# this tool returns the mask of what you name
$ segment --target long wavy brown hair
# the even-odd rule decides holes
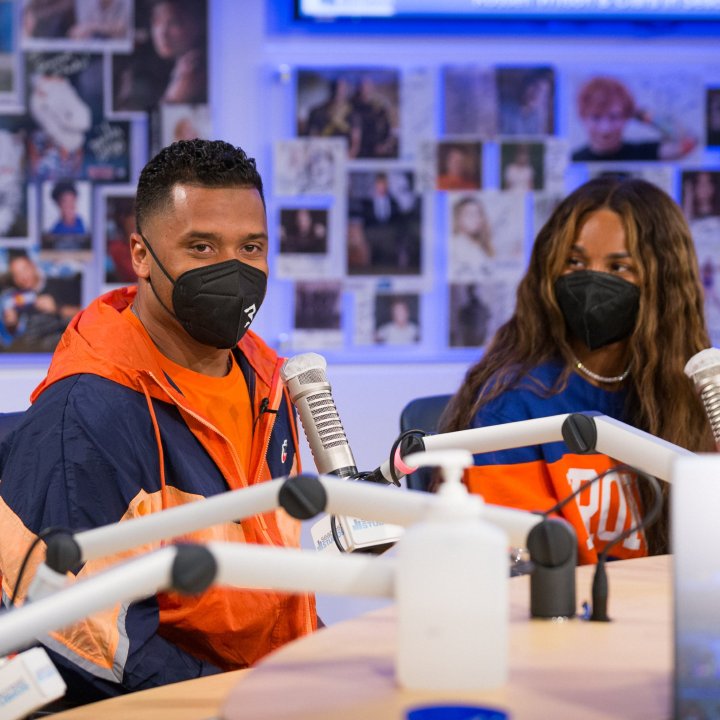
[[[570,251],[589,215],[603,208],[613,211],[622,219],[629,254],[637,266],[641,294],[637,324],[629,341],[630,369],[626,414],[627,422],[656,436],[693,451],[711,451],[715,445],[701,402],[683,370],[688,358],[710,345],[704,318],[702,289],[691,233],[678,205],[658,187],[639,179],[598,178],[581,186],[561,202],[536,237],[527,272],[519,284],[514,315],[498,330],[480,361],[469,369],[463,383],[450,402],[439,424],[442,432],[466,429],[481,406],[517,385],[532,368],[551,359],[566,359],[567,367],[554,387],[544,389],[547,397],[563,389],[571,372],[572,356],[566,326],[554,294],[554,283],[566,266]],[[648,532],[648,545],[651,553],[667,551],[667,514]],[[644,502],[648,500],[643,482],[638,489]]]

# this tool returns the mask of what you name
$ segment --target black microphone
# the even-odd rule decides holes
[[[286,384],[292,401],[295,405],[317,469],[319,473],[336,475],[342,477],[353,477],[358,474],[357,467],[333,399],[331,388],[326,375],[327,362],[321,355],[314,353],[305,353],[286,360],[281,369],[281,377]]]
[[[716,443],[720,450],[720,350],[716,348],[707,348],[694,355],[687,363],[684,369],[685,374],[692,379],[704,407]]]

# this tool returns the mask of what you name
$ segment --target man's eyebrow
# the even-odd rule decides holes
[[[192,230],[179,238],[181,242],[185,242],[197,240],[222,240],[223,236],[217,233],[207,231],[205,232]],[[251,240],[263,240],[267,241],[268,237],[267,233],[261,232],[256,233],[248,233],[240,238],[243,242]]]
[[[268,234],[264,232],[259,232],[257,233],[249,233],[241,238],[244,240],[263,240],[268,241]]]

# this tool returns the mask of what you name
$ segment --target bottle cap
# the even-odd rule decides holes
[[[480,706],[460,705],[429,705],[411,709],[406,712],[406,720],[509,720],[509,715],[501,709]]]

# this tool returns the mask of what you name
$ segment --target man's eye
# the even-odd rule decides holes
[[[198,252],[206,252],[210,250],[210,246],[208,244],[204,243],[199,243],[195,245],[192,248]]]

